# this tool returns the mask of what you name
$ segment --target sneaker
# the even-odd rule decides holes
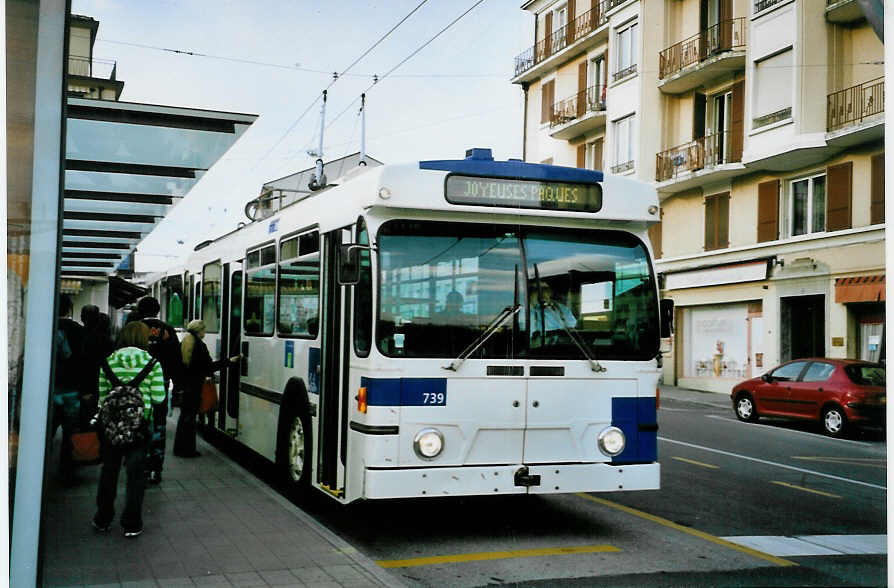
[[[100,525],[102,524],[97,523],[95,519],[90,521],[93,528],[97,531],[102,532],[108,532],[110,529],[110,524]]]
[[[128,530],[125,529],[123,533],[124,537],[131,538],[136,537],[143,533],[143,529],[141,527],[140,529]]]

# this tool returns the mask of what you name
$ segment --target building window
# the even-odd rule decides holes
[[[612,169],[613,173],[618,173],[634,168],[635,122],[635,115],[630,115],[614,122],[614,142],[615,146],[614,155],[614,160],[615,164]]]
[[[826,177],[824,173],[812,177],[795,180],[790,183],[786,213],[787,217],[786,228],[788,237],[826,231]]]
[[[727,192],[720,194],[706,197],[705,202],[705,251],[727,248],[729,245],[729,204],[730,194]]]
[[[617,30],[615,39],[616,41],[616,68],[613,76],[615,81],[619,80],[635,73],[637,68],[636,59],[636,50],[638,46],[638,27],[635,21]]]
[[[732,111],[732,90],[713,96],[713,111],[712,130],[713,140],[708,142],[706,149],[714,150],[713,157],[707,157],[716,165],[728,162],[727,157],[729,153],[730,139],[730,119]]]
[[[585,159],[585,168],[593,170],[603,170],[603,139],[600,138],[592,142],[586,144]]]
[[[552,11],[553,16],[552,19],[552,32],[557,32],[567,25],[568,15],[567,7],[568,6],[564,5]]]
[[[792,89],[793,85],[792,76],[793,52],[791,47],[783,51],[774,55],[755,62],[755,79],[752,94],[754,102],[754,111],[753,128],[758,128],[782,120],[792,118]]]
[[[603,54],[589,61],[588,70],[588,109],[591,111],[598,111],[605,110],[606,106],[606,85],[607,75],[605,55]]]

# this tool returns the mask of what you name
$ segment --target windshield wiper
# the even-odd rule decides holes
[[[519,312],[521,305],[516,303],[512,306],[505,307],[491,322],[485,329],[478,338],[474,341],[461,352],[458,357],[447,366],[442,366],[442,369],[453,371],[457,371],[464,361],[491,337],[508,318],[515,315]]]
[[[587,343],[580,336],[577,332],[568,325],[561,312],[557,311],[554,306],[554,302],[543,306],[555,317],[558,318],[563,329],[568,335],[571,340],[578,348],[590,364],[592,371],[599,373],[607,371],[595,358],[594,354]]]

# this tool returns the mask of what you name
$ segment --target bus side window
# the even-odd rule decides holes
[[[246,257],[245,284],[245,301],[243,311],[244,329],[245,335],[264,336],[273,335],[274,331],[276,270],[275,260],[276,254],[275,245],[268,245],[259,250],[249,251]]]
[[[358,249],[359,257],[359,280],[354,287],[354,314],[353,318],[354,332],[354,349],[358,357],[365,357],[369,355],[372,341],[372,293],[371,252],[369,248]],[[361,217],[357,224],[356,242],[361,245],[369,245],[370,241],[366,224]]]
[[[319,279],[320,269],[318,232],[293,237],[280,243],[280,262],[278,266],[278,296],[277,331],[280,336],[310,338],[316,338],[319,326]]]

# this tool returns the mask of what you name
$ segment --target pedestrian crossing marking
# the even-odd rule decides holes
[[[791,536],[747,536],[723,537],[724,540],[780,557],[846,555],[883,555],[887,553],[887,535],[817,535]]]

